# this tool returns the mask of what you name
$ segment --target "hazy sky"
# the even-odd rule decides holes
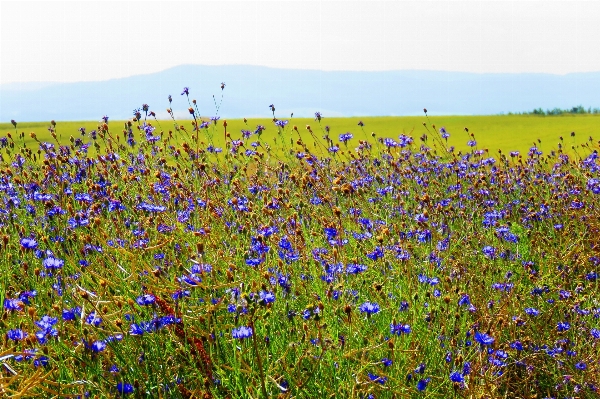
[[[558,74],[600,70],[600,1],[581,2],[569,1],[396,1],[390,2],[363,1],[351,2],[320,1],[164,2],[0,2],[0,82],[103,80],[159,71],[179,64],[250,64],[276,67],[333,70],[381,70],[416,69],[477,72],[540,72]]]

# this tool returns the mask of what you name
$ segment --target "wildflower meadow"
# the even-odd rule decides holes
[[[0,396],[10,398],[453,398],[595,398],[600,394],[600,299],[598,294],[600,255],[600,164],[597,140],[572,133],[559,138],[553,151],[482,148],[474,129],[451,130],[431,122],[425,109],[421,130],[382,137],[358,119],[345,129],[329,128],[327,116],[317,112],[308,125],[277,114],[276,104],[264,104],[269,123],[244,122],[244,128],[233,130],[221,117],[203,118],[188,87],[164,101],[172,120],[158,121],[148,104],[134,110],[132,120],[117,124],[104,115],[93,129],[61,130],[61,122],[49,122],[47,135],[20,131],[17,120],[0,139]],[[189,107],[189,120],[176,120],[170,107],[176,102]]]

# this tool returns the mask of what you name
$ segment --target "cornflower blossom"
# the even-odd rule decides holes
[[[394,323],[390,324],[390,333],[393,335],[397,335],[399,336],[403,334],[409,334],[413,331],[412,330],[411,326],[407,324],[392,324]]]
[[[232,330],[232,337],[236,339],[243,339],[251,337],[253,335],[253,331],[251,327],[243,326],[239,327]]]
[[[20,243],[23,248],[31,250],[37,248],[38,244],[36,240],[32,238],[25,237],[20,240]]]
[[[417,384],[417,389],[422,392],[426,390],[427,386],[431,380],[431,378],[424,378],[426,379],[421,379]]]
[[[367,302],[362,303],[359,307],[360,312],[365,313],[369,316],[377,313],[381,310],[379,304],[375,303]]]
[[[135,391],[134,387],[130,384],[126,382],[121,382],[117,383],[116,388],[117,392],[121,395],[127,395],[132,393]]]
[[[20,341],[26,338],[27,338],[28,334],[22,330],[20,329],[12,329],[7,332],[6,335],[7,338],[14,341]]]
[[[352,133],[348,132],[346,133],[340,134],[339,139],[339,141],[345,144],[351,139],[353,138],[353,137]]]
[[[487,334],[476,331],[474,339],[482,345],[491,345],[495,340],[494,338]]]

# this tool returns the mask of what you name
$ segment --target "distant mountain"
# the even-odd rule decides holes
[[[113,120],[131,118],[134,109],[139,108],[145,103],[162,118],[168,117],[165,110],[170,105],[179,117],[189,118],[187,98],[180,95],[184,86],[190,87],[190,99],[196,99],[202,115],[211,116],[216,114],[215,104],[224,96],[219,115],[224,118],[267,117],[271,115],[268,105],[275,104],[277,117],[284,118],[293,112],[295,117],[312,116],[316,110],[327,116],[420,115],[425,107],[434,115],[473,115],[528,111],[537,108],[570,108],[576,105],[600,107],[600,72],[578,73],[563,75],[537,74],[483,74],[430,71],[394,71],[372,72],[299,70],[239,65],[216,66],[182,65],[161,72],[105,81],[68,83],[15,83],[0,85],[0,122],[16,121],[83,120],[98,120],[105,114]],[[227,83],[224,92],[220,88],[220,82]],[[172,95],[173,103],[169,104],[167,95]]]

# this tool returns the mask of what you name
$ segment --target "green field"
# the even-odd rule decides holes
[[[330,127],[330,136],[336,144],[341,133],[352,132],[355,138],[349,142],[349,147],[358,145],[358,140],[367,139],[372,142],[371,133],[374,132],[378,138],[397,138],[399,134],[407,134],[412,136],[417,144],[424,133],[429,135],[429,145],[433,145],[432,136],[433,131],[432,124],[439,130],[443,125],[451,135],[447,143],[462,151],[468,150],[467,141],[471,140],[470,133],[474,134],[478,149],[488,149],[492,154],[498,150],[527,152],[534,143],[545,154],[557,149],[560,137],[564,137],[563,148],[566,152],[570,152],[573,146],[578,147],[587,143],[590,137],[595,141],[600,138],[600,115],[581,115],[542,116],[534,115],[455,116],[361,117],[337,118],[323,118],[320,123],[310,118],[291,118],[281,134],[295,141],[298,137],[292,126],[297,125],[299,132],[309,148],[313,149],[314,141],[306,129],[306,125],[310,125],[316,137],[321,141],[326,124]],[[241,138],[241,129],[253,131],[259,123],[267,128],[260,140],[281,151],[281,138],[274,141],[278,136],[278,129],[270,118],[264,119],[251,119],[245,122],[239,119],[227,121],[228,125],[227,130],[233,139]],[[70,137],[81,137],[78,128],[85,127],[88,133],[98,127],[99,122],[89,121],[87,122],[58,122],[56,126],[57,137],[61,143],[68,144]],[[34,132],[40,141],[53,141],[48,130],[49,122],[18,122],[16,131],[25,133],[25,142],[27,146],[32,146],[34,142],[29,133]],[[218,121],[207,130],[212,134],[214,146],[222,146],[224,137],[223,119]],[[155,134],[162,130],[166,133],[174,128],[173,121],[148,121],[158,128]],[[123,130],[124,121],[109,121],[110,131],[115,135]],[[10,123],[0,123],[0,137],[10,132],[14,137],[15,130]],[[191,119],[178,121],[177,124],[192,130]],[[206,143],[210,141],[203,132],[199,139]],[[364,127],[357,126],[359,121],[364,122]],[[255,141],[257,136],[251,136],[249,141]],[[571,132],[576,132],[575,137],[571,137]],[[289,150],[289,141],[285,142]],[[464,130],[467,126],[469,133]],[[345,148],[341,145],[341,152]]]

